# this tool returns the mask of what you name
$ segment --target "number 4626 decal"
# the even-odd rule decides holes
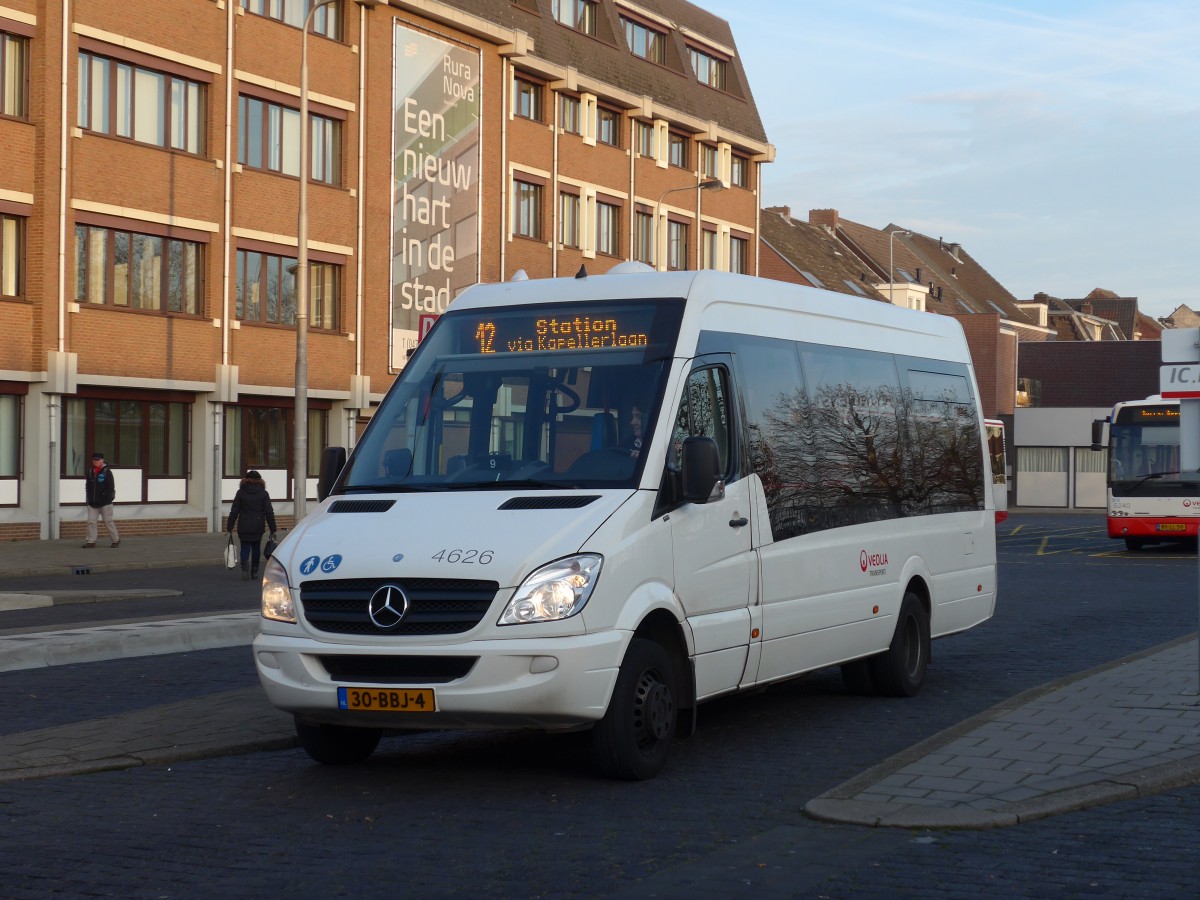
[[[492,563],[494,550],[457,549],[441,549],[431,557],[434,561],[456,564],[475,564],[486,565]]]

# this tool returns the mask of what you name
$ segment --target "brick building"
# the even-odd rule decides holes
[[[308,474],[325,444],[349,444],[431,320],[466,286],[526,272],[532,277],[603,272],[622,259],[639,259],[656,266],[758,272],[760,167],[773,158],[728,23],[680,0],[336,0],[315,10],[306,43],[301,31],[311,0],[0,0],[0,275],[0,540],[79,536],[85,519],[82,474],[92,449],[104,450],[117,478],[119,523],[125,533],[218,530],[243,471],[260,469],[285,524],[292,510],[297,320],[306,321]],[[307,153],[307,319],[297,314],[299,176]],[[301,44],[307,45],[308,127],[301,124]]]

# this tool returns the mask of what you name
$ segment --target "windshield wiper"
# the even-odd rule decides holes
[[[1129,485],[1129,489],[1137,488],[1146,482],[1153,479],[1159,479],[1165,476],[1182,474],[1178,471],[1167,471],[1169,472],[1151,473],[1143,476],[1136,481]]]
[[[340,493],[394,493],[440,491],[444,489],[443,485],[431,484],[422,484],[414,485],[399,483],[383,483],[379,484],[357,485],[344,487]]]

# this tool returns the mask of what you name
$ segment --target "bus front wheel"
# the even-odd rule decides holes
[[[1124,540],[1127,550],[1134,552],[1140,551],[1144,547],[1145,543],[1144,539],[1130,537],[1126,537]]]
[[[295,724],[298,740],[301,746],[312,759],[322,764],[341,765],[361,763],[370,757],[380,742],[382,730],[370,728],[356,728],[326,724],[309,725],[296,717]]]
[[[629,780],[642,780],[654,777],[663,768],[676,732],[678,711],[678,694],[674,667],[668,652],[659,644],[646,638],[633,638],[621,665],[607,711],[592,731],[592,756],[598,768],[611,777]]]

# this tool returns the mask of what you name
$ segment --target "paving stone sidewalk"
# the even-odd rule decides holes
[[[1200,705],[1196,638],[1190,637],[1031,691],[935,736],[806,804],[806,813],[820,820],[897,827],[995,827],[1200,782]]]

